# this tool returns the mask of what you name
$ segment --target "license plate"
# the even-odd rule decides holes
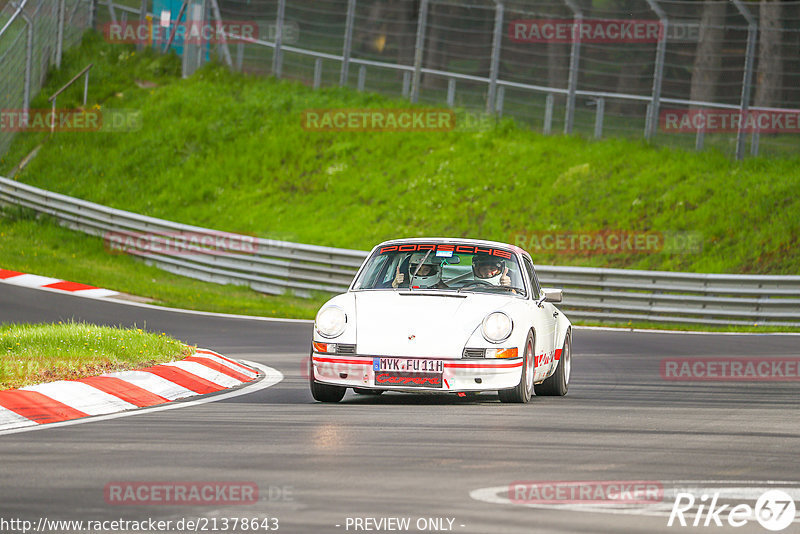
[[[405,373],[432,373],[439,374],[443,373],[444,366],[442,360],[411,358],[377,357],[373,359],[373,371],[385,371]]]

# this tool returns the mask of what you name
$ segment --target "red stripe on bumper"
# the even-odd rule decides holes
[[[0,392],[0,405],[28,419],[41,424],[64,421],[88,416],[89,415],[50,398],[38,392],[18,390],[9,390]]]
[[[315,361],[325,363],[340,363],[359,364],[372,366],[374,361],[370,360],[359,360],[345,359],[325,358],[315,357],[312,359]]]
[[[507,368],[522,367],[522,361],[514,363],[498,364],[484,364],[462,363],[448,363],[444,364],[444,367],[461,368],[485,368],[489,369],[496,368]]]

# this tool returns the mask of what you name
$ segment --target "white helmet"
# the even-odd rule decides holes
[[[431,253],[426,253],[418,252],[411,255],[409,262],[409,274],[412,287],[426,288],[430,288],[435,286],[441,282],[442,276],[441,267],[437,261],[435,255]]]

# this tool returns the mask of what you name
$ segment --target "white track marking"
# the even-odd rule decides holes
[[[32,391],[40,393],[52,399],[89,415],[99,415],[137,408],[136,406],[108,393],[104,392],[85,383],[73,381],[58,381],[20,388],[21,391]]]
[[[212,354],[197,351],[192,357],[197,358],[203,358],[215,362],[252,379],[258,376],[257,373],[219,357]]]
[[[5,279],[4,282],[15,285],[37,289],[42,286],[64,281],[59,279],[30,274],[23,274],[21,275],[15,276]]]
[[[190,390],[152,373],[144,371],[121,371],[102,375],[118,378],[171,401],[195,395],[197,394]]]
[[[17,428],[38,425],[35,421],[30,420],[14,412],[3,407],[0,407],[0,431],[12,428]]]
[[[190,407],[223,400],[255,392],[279,383],[285,377],[278,370],[255,362],[243,361],[248,365],[260,370],[266,375],[263,379],[257,382],[249,384],[233,391],[205,396],[199,399],[184,402],[163,404],[163,405],[117,413],[73,420],[1,431],[0,436],[35,431],[53,429],[58,427],[71,426],[115,419],[149,413]]]
[[[226,388],[241,385],[241,381],[212,369],[200,363],[183,361],[161,364],[165,367],[174,367],[185,371],[205,380]]]

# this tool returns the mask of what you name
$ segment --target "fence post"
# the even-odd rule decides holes
[[[32,18],[27,15],[24,11],[20,11],[20,15],[26,23],[27,27],[26,58],[26,64],[24,78],[23,107],[23,121],[27,127],[30,107],[31,91],[31,83],[33,64],[34,38],[34,22]]]
[[[543,130],[543,134],[547,135],[551,134],[552,130],[552,125],[554,102],[554,97],[552,93],[548,93],[546,97],[545,106],[545,112]]]
[[[140,28],[137,29],[137,34],[141,33],[141,27],[146,25],[147,10],[148,0],[141,0],[139,15],[139,22]],[[144,49],[145,45],[140,39],[137,39],[137,51],[140,52]]]
[[[453,78],[448,79],[447,101],[447,105],[452,108],[454,105],[456,86],[456,80]]]
[[[363,92],[365,87],[366,73],[366,68],[363,64],[359,68],[358,76],[357,89],[359,92]]]
[[[89,14],[88,12],[89,20],[89,26],[91,29],[95,29],[97,16],[97,0],[89,0],[89,6],[88,4]]]
[[[411,75],[408,71],[403,71],[402,92],[402,96],[407,99],[410,95]]]
[[[486,110],[487,114],[493,113],[495,106],[495,101],[497,89],[497,81],[499,66],[499,61],[502,43],[502,32],[504,12],[504,7],[502,0],[498,0],[496,5],[493,38],[489,78],[489,84],[487,96]]]
[[[322,68],[322,58],[316,58],[315,63],[314,70],[314,74],[313,89],[317,89],[321,86]]]
[[[745,133],[745,126],[751,93],[752,81],[752,73],[753,69],[756,39],[758,28],[757,23],[745,5],[739,0],[733,0],[733,2],[739,12],[746,20],[748,24],[748,30],[744,70],[740,106],[740,116],[739,125],[737,133],[736,152],[736,160],[743,160],[746,138]]]
[[[340,74],[340,86],[344,86],[346,85],[349,73],[349,66],[352,43],[352,38],[356,0],[348,0],[348,6],[347,11],[345,32],[343,48],[343,57]]]
[[[575,105],[575,93],[577,89],[578,70],[580,57],[580,29],[582,25],[583,16],[580,7],[576,4],[574,0],[565,0],[565,2],[573,13],[573,25],[571,39],[572,43],[571,48],[567,98],[564,129],[564,134],[571,134],[573,129]]]
[[[662,87],[664,65],[667,41],[667,37],[669,22],[667,15],[658,4],[656,0],[646,0],[650,7],[657,15],[661,24],[661,29],[656,50],[656,55],[653,79],[653,85],[650,105],[646,122],[645,139],[650,141],[657,130],[659,111],[660,113],[660,99]]]
[[[219,35],[221,35],[221,42],[220,44],[224,61],[229,68],[233,68],[233,63],[228,44],[227,38],[224,32],[224,26],[219,5],[217,0],[210,0],[212,12],[220,30]]]
[[[496,96],[495,107],[494,112],[500,117],[502,117],[504,100],[505,87],[501,85],[501,86],[497,87]]]
[[[411,102],[414,103],[418,102],[421,80],[421,72],[423,57],[429,0],[421,0],[419,10],[418,22],[415,49],[414,70],[411,91]]]
[[[604,98],[601,97],[596,100],[596,112],[594,128],[594,138],[599,139],[602,137],[603,124],[604,116]]]
[[[750,150],[751,156],[755,157],[758,156],[759,150],[759,145],[760,135],[758,130],[754,130],[752,133]]]
[[[65,20],[65,0],[58,0],[58,13],[56,47],[56,68],[60,69],[61,65],[63,49],[64,30]]]
[[[108,5],[109,13],[114,24],[118,24],[117,23],[116,11],[114,5],[113,0],[108,0]]]
[[[278,0],[278,7],[276,23],[275,46],[274,50],[272,70],[275,77],[280,79],[282,70],[282,64],[281,49],[286,0]]]
[[[244,42],[240,40],[237,44],[237,52],[236,67],[237,71],[242,72],[243,68],[244,43]]]

